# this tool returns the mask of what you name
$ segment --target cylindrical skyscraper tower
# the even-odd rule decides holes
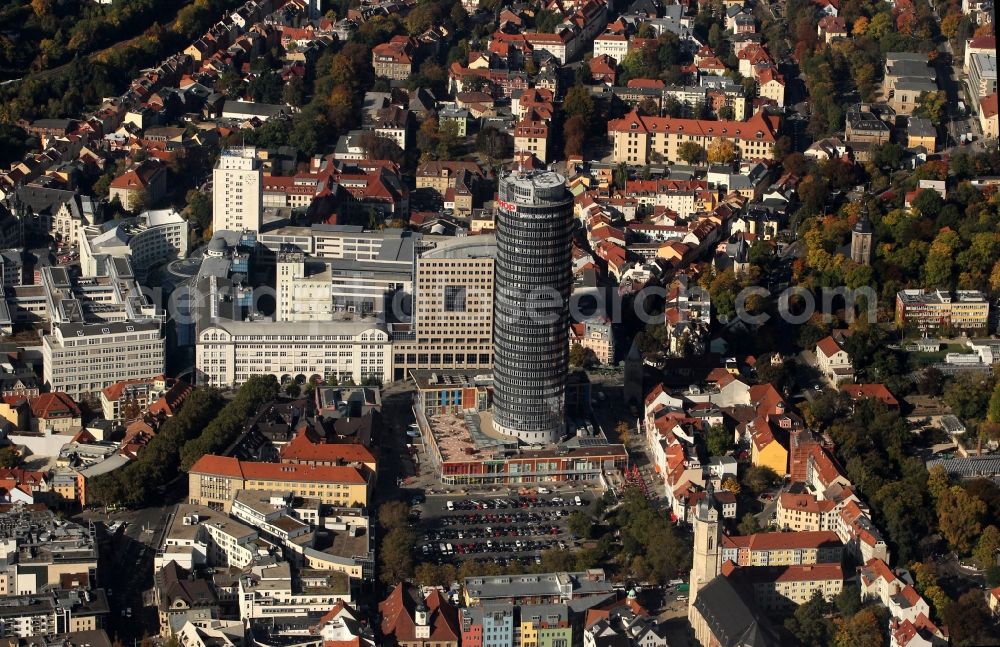
[[[568,364],[568,310],[572,279],[573,200],[566,188],[563,176],[550,171],[523,172],[514,171],[500,179],[496,226],[497,254],[495,268],[494,327],[494,394],[493,421],[495,430],[530,444],[545,444],[559,440],[565,424],[564,396]]]

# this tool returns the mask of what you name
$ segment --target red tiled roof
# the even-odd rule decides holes
[[[832,336],[828,336],[817,342],[817,349],[827,357],[831,357],[842,350],[835,340]]]
[[[840,539],[834,531],[802,531],[793,533],[777,532],[759,533],[747,536],[735,536],[723,535],[722,544],[725,548],[738,549],[746,549],[752,551],[764,551],[790,549],[807,549],[824,547],[841,546]]]
[[[42,393],[29,401],[34,418],[49,419],[59,419],[80,417],[81,413],[76,403],[64,392]]]
[[[987,118],[990,118],[998,114],[998,94],[995,92],[981,99],[980,104],[983,116]]]
[[[758,112],[745,122],[733,121],[686,119],[667,117],[655,117],[643,116],[633,111],[624,117],[607,123],[609,132],[640,132],[644,133],[661,132],[706,137],[714,137],[718,136],[770,142],[777,141],[773,125],[762,112]]]
[[[191,473],[222,476],[252,480],[265,480],[299,482],[322,482],[362,484],[367,482],[366,476],[358,468],[350,466],[316,466],[300,464],[284,464],[241,461],[235,458],[212,455],[203,455],[190,469]]]
[[[375,464],[375,459],[369,449],[359,444],[313,443],[304,427],[292,441],[288,443],[282,448],[281,455],[282,462],[297,463],[319,462]]]
[[[841,386],[841,390],[846,393],[854,400],[859,400],[869,398],[877,399],[889,407],[899,407],[898,401],[892,394],[884,384],[846,384]]]

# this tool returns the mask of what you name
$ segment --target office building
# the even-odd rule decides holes
[[[139,321],[90,324],[70,323],[54,325],[51,333],[42,337],[43,368],[45,381],[51,390],[65,392],[76,401],[85,396],[97,397],[102,389],[123,380],[144,378],[164,373],[165,351],[165,338],[159,321]]]
[[[300,497],[317,499],[324,504],[351,507],[367,505],[370,490],[373,485],[373,473],[364,465],[318,466],[298,464],[284,464],[241,461],[235,458],[212,455],[205,455],[192,466],[189,472],[189,503],[226,511],[230,510],[238,490],[277,491]]]
[[[335,320],[319,322],[269,322],[221,320],[206,326],[199,334],[196,351],[196,380],[198,384],[217,386],[234,386],[244,383],[251,375],[271,374],[283,382],[293,378],[305,383],[306,379],[334,377],[339,381],[350,379],[359,384],[371,378],[385,382],[392,380],[392,344],[384,324],[375,320],[343,316]]]
[[[188,222],[174,209],[162,209],[143,212],[135,217],[83,228],[80,237],[80,264],[82,275],[89,277],[108,275],[111,258],[128,257],[135,271],[141,276],[155,266],[186,256],[189,242]]]
[[[262,199],[262,169],[254,148],[224,150],[213,172],[213,231],[241,231],[245,230],[260,231],[263,212]]]
[[[975,105],[982,99],[989,95],[997,92],[997,67],[995,54],[977,53],[970,56],[970,64],[967,72],[968,76],[967,83]]]
[[[488,235],[455,238],[425,239],[422,243],[425,249],[416,260],[413,287],[411,321],[393,327],[393,379],[404,379],[412,369],[449,369],[488,370],[492,367],[493,349],[493,316],[495,237]]]
[[[544,444],[558,441],[564,428],[565,382],[568,371],[568,302],[572,283],[571,264],[572,252],[573,198],[566,189],[564,177],[551,171],[527,172],[515,171],[500,179],[496,234],[497,246],[494,300],[494,397],[493,424],[496,431],[530,444]]]

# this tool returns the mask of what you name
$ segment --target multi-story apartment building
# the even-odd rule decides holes
[[[414,40],[407,36],[394,36],[388,43],[381,43],[372,49],[372,63],[376,76],[394,80],[404,80],[412,73],[416,47]]]
[[[723,536],[721,542],[723,563],[730,560],[738,566],[783,566],[834,563],[841,563],[843,546],[835,531],[804,531],[794,533],[760,533],[748,536]]]
[[[826,600],[831,600],[843,590],[845,577],[841,564],[837,563],[815,564],[741,569],[736,577],[750,586],[755,600],[762,609],[769,611],[781,611],[796,607],[808,601],[815,591],[819,591]]]
[[[260,231],[263,213],[262,168],[255,149],[249,148],[224,151],[213,171],[213,231]]]
[[[778,119],[761,112],[754,115],[745,122],[729,121],[712,121],[692,119],[677,119],[669,117],[647,117],[633,111],[623,118],[609,122],[608,129],[613,147],[613,162],[637,165],[644,165],[652,162],[654,156],[667,162],[679,162],[679,148],[682,143],[693,142],[707,149],[717,140],[724,139],[733,143],[739,156],[744,159],[772,159],[777,135]]]
[[[284,464],[241,461],[235,458],[211,455],[205,455],[194,464],[189,473],[189,502],[194,505],[202,505],[229,512],[238,490],[271,491],[285,492],[299,497],[316,499],[325,504],[349,507],[367,505],[371,487],[374,485],[371,471],[363,466],[316,466],[300,464]]]
[[[982,292],[971,290],[957,290],[954,295],[942,290],[904,290],[897,293],[896,304],[896,322],[900,327],[912,323],[920,332],[929,332],[948,326],[961,331],[974,331],[985,332],[988,326],[990,303]]]
[[[68,323],[54,325],[51,333],[42,337],[43,372],[46,383],[52,391],[63,391],[75,399],[90,395],[96,396],[104,388],[120,381],[163,374],[165,363],[165,340],[160,321],[138,321],[90,324]]]
[[[810,494],[782,493],[779,497],[776,510],[776,521],[779,528],[786,528],[793,531],[805,531],[809,532],[824,531],[836,531],[838,502],[831,500],[821,500]]]

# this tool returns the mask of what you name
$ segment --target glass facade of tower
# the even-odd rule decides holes
[[[495,268],[494,322],[494,393],[493,422],[496,430],[531,444],[542,444],[558,441],[564,427],[565,411],[564,398],[568,364],[568,306],[572,280],[572,250],[573,202],[562,176],[551,171],[527,172],[516,171],[500,179],[496,227],[497,253]]]

